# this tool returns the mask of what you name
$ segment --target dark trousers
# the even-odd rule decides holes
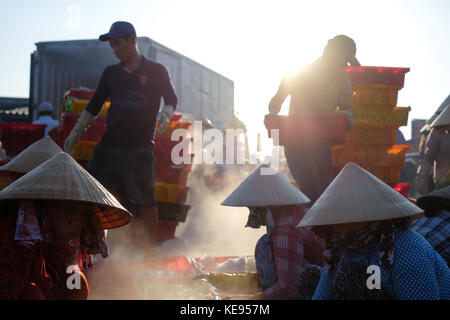
[[[306,205],[307,207],[311,207],[335,177],[332,159],[331,149],[326,146],[291,146],[285,145],[285,154],[290,171],[293,177],[303,193],[311,200],[311,203]]]

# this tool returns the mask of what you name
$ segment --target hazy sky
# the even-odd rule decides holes
[[[412,70],[406,75],[405,87],[399,93],[398,105],[412,107],[409,119],[430,117],[450,92],[450,0],[427,0],[357,1],[349,0],[281,1],[217,0],[91,1],[24,1],[0,1],[1,48],[0,53],[0,96],[28,97],[29,83],[29,59],[36,42],[58,40],[93,39],[108,31],[111,23],[117,20],[125,20],[133,23],[139,36],[146,36],[216,71],[233,80],[235,85],[235,110],[251,130],[265,133],[262,121],[270,99],[275,92],[283,75],[319,57],[328,39],[338,34],[345,34],[353,38],[357,45],[357,57],[362,65],[374,66],[407,67]],[[408,139],[411,129],[403,127],[402,131]],[[285,104],[281,113],[288,112]]]

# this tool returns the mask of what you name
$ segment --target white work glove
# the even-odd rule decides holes
[[[174,107],[170,105],[167,105],[162,108],[162,110],[158,113],[157,117],[157,121],[158,123],[157,132],[161,133],[165,131],[170,120],[171,119],[174,112]]]
[[[90,113],[88,111],[84,110],[80,116],[80,117],[70,134],[66,139],[64,145],[64,151],[69,154],[71,155],[73,153],[75,145],[81,137],[82,137],[89,126],[93,121],[95,117]]]

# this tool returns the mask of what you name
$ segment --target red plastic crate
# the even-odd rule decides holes
[[[347,67],[346,70],[352,84],[352,86],[364,84],[374,84],[393,85],[403,87],[404,85],[405,74],[411,70],[408,68],[376,67],[366,66],[361,66],[359,67]]]
[[[265,116],[265,125],[268,131],[269,137],[271,139],[271,129],[279,129],[279,145],[327,145],[329,146],[342,144],[345,142],[347,122],[347,116],[335,114],[310,114],[308,115],[292,115],[288,116],[268,115]]]
[[[67,113],[62,113],[60,117],[60,126],[58,127],[58,131],[59,143],[63,144],[65,140],[70,134],[73,128],[76,124],[81,114]],[[87,130],[85,134],[80,140],[91,141],[99,141],[103,134],[105,133],[107,126],[106,116],[102,115],[98,115],[95,119],[91,125]]]
[[[412,185],[409,183],[398,183],[398,184],[394,186],[394,189],[400,193],[405,197],[407,198],[408,197],[408,193],[409,187]]]
[[[171,118],[170,121],[179,121],[181,119],[182,115],[177,113],[174,113]]]
[[[7,157],[12,158],[21,152],[29,146],[35,142],[43,138],[45,134],[46,125],[40,124],[19,123],[11,122],[4,122],[0,123],[1,131],[1,136],[2,146],[5,150]]]
[[[82,89],[71,89],[70,91],[69,89],[68,95],[73,98],[81,99],[90,100],[92,99],[95,92],[94,90]]]
[[[142,261],[131,263],[130,266],[131,270],[140,270],[144,269],[149,270],[169,270],[173,272],[179,273],[183,273],[187,275],[191,275],[192,273],[191,265],[189,261],[186,256],[170,256],[172,257],[167,257],[146,259]]]

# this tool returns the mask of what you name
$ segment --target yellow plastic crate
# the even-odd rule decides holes
[[[81,99],[73,99],[70,103],[71,112],[74,113],[82,113],[85,109],[87,105],[89,102],[89,100]],[[105,102],[99,114],[106,115],[107,112],[110,106],[110,102],[108,101],[106,102]]]
[[[359,165],[398,167],[402,167],[404,163],[406,155],[406,151],[412,148],[408,145],[395,145],[391,148],[387,147],[374,147],[370,148],[364,147],[356,147],[349,145],[340,145],[332,148],[333,165],[336,167],[340,167],[349,162],[353,162]]]
[[[353,114],[354,120],[356,124],[361,124],[371,126],[383,127],[390,126],[394,126],[398,127],[407,125],[409,111],[412,109],[409,107],[396,107],[391,110],[382,110],[363,108],[357,108],[353,109]]]
[[[175,131],[177,129],[189,129],[189,128],[192,124],[192,122],[172,121],[170,121],[165,131],[161,133],[157,133],[158,136],[162,136],[171,137],[174,130]]]
[[[392,108],[396,106],[397,102],[398,95],[398,91],[402,88],[401,86],[376,84],[370,85],[359,85],[353,87],[352,104],[352,109],[359,108],[384,107],[388,108]]]
[[[346,144],[349,145],[366,147],[368,145],[376,145],[393,146],[396,141],[398,127],[373,127],[356,123],[351,130],[347,133],[346,140]]]
[[[179,203],[184,202],[186,198],[187,192],[189,188],[183,185],[171,184],[157,181],[155,184],[155,195],[158,202],[175,203]]]
[[[83,141],[78,141],[74,149],[73,157],[75,160],[88,161],[91,159],[96,145],[97,145],[98,141],[87,141],[81,140]]]

